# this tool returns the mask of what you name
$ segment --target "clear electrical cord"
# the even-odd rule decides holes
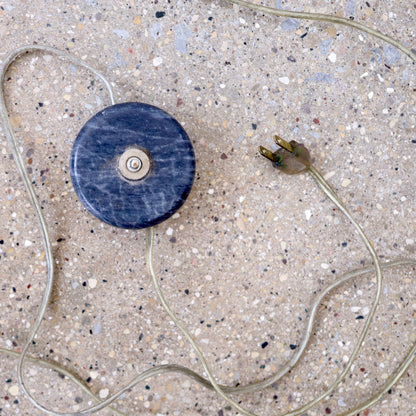
[[[282,416],[299,416],[332,393],[348,373],[363,344],[378,305],[382,286],[382,270],[394,267],[416,265],[416,260],[405,259],[384,263],[380,262],[371,242],[332,189],[312,164],[304,164],[304,171],[310,173],[325,194],[349,220],[367,248],[373,261],[373,266],[352,271],[345,274],[324,289],[312,305],[305,334],[296,352],[276,373],[269,377],[246,385],[234,387],[218,384],[202,352],[183,323],[177,318],[164,297],[154,269],[153,254],[154,228],[147,229],[146,248],[146,262],[158,299],[169,316],[186,338],[197,355],[206,374],[206,378],[186,367],[173,364],[153,367],[141,373],[120,390],[103,401],[96,397],[80,378],[60,366],[28,355],[28,350],[42,322],[54,282],[54,267],[50,239],[45,220],[23,160],[10,124],[4,94],[3,85],[6,72],[13,61],[23,54],[36,51],[52,53],[69,60],[75,64],[85,67],[101,79],[108,90],[111,103],[115,103],[113,91],[110,83],[102,74],[81,60],[57,49],[45,46],[35,45],[16,49],[3,62],[0,75],[0,111],[7,139],[12,150],[13,156],[23,181],[41,228],[47,260],[47,278],[44,293],[37,317],[31,328],[29,336],[20,354],[8,349],[0,348],[1,353],[18,359],[17,373],[19,385],[26,396],[35,407],[47,414],[57,416],[88,415],[104,408],[109,408],[116,415],[126,415],[109,406],[116,400],[139,383],[153,376],[171,372],[181,373],[215,392],[242,414],[254,416],[257,415],[242,406],[229,395],[251,393],[268,387],[280,379],[294,367],[303,355],[311,336],[318,308],[324,297],[337,287],[354,278],[375,271],[377,278],[377,291],[363,329],[344,369],[326,391],[301,407],[290,412],[285,412]],[[75,383],[99,403],[76,413],[54,411],[43,406],[30,393],[24,383],[23,363],[28,361],[59,372]],[[386,35],[351,20],[328,15],[280,10],[246,2],[241,0],[226,0],[232,3],[265,13],[296,18],[325,21],[352,27],[386,41],[400,50],[416,63],[416,56],[412,51]],[[381,388],[366,401],[337,416],[352,416],[370,407],[382,397],[396,383],[411,364],[416,354],[416,342],[403,361],[385,382]],[[271,152],[266,156],[274,161],[283,172],[286,168],[280,157],[289,159],[300,156],[289,144],[280,139],[277,142],[282,148],[276,161]]]

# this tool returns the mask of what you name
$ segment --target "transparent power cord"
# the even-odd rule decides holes
[[[47,278],[44,293],[37,317],[31,329],[28,339],[20,353],[0,347],[0,352],[18,358],[17,373],[19,385],[26,396],[35,407],[48,414],[57,416],[88,415],[107,407],[117,415],[126,415],[109,406],[116,400],[129,391],[137,384],[153,376],[171,372],[181,373],[208,388],[213,390],[227,402],[243,414],[251,416],[257,415],[246,409],[229,396],[233,394],[247,394],[266,388],[279,380],[296,365],[304,353],[310,339],[319,305],[328,293],[348,281],[361,275],[375,271],[377,278],[377,288],[375,297],[366,322],[345,368],[325,392],[299,408],[283,414],[285,416],[299,416],[333,392],[348,373],[362,346],[378,305],[382,286],[382,269],[403,266],[416,265],[416,260],[405,259],[384,263],[380,262],[371,242],[329,185],[310,162],[309,152],[300,144],[293,141],[289,143],[276,136],[276,142],[281,148],[274,153],[260,146],[260,153],[271,161],[278,170],[291,174],[308,172],[327,196],[349,220],[353,225],[369,252],[375,265],[346,273],[330,285],[325,288],[312,305],[305,334],[296,352],[277,372],[269,377],[245,385],[233,387],[218,384],[202,352],[184,324],[177,318],[164,297],[154,269],[153,256],[154,228],[147,229],[146,248],[146,262],[158,299],[167,313],[187,339],[199,359],[207,377],[201,375],[186,367],[173,364],[153,367],[141,373],[120,390],[103,401],[97,398],[79,377],[59,365],[29,356],[28,350],[42,322],[49,300],[53,285],[54,273],[53,259],[49,234],[41,209],[21,155],[8,117],[3,87],[6,72],[13,61],[23,54],[38,51],[55,54],[89,70],[102,80],[109,92],[111,104],[115,103],[114,96],[110,82],[100,73],[83,61],[69,54],[47,46],[34,45],[19,48],[13,51],[2,64],[0,76],[0,111],[7,139],[12,150],[13,156],[36,214],[40,226],[45,248],[47,264]],[[60,372],[79,386],[99,403],[76,413],[54,411],[43,406],[30,393],[24,383],[23,365],[25,360]],[[240,0],[226,0],[232,3],[262,12],[276,15],[303,19],[318,20],[349,26],[373,35],[395,46],[416,63],[416,56],[412,51],[386,35],[351,20],[323,14],[286,11],[253,4]],[[352,416],[370,407],[384,395],[396,383],[411,364],[416,354],[416,342],[403,361],[383,384],[381,388],[366,401],[337,416]]]

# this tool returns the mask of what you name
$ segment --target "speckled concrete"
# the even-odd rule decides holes
[[[256,153],[259,144],[273,149],[273,133],[305,144],[313,154],[315,166],[325,175],[365,229],[383,261],[415,254],[416,65],[383,43],[343,27],[271,17],[227,5],[226,1],[55,0],[4,0],[0,8],[0,60],[15,47],[36,42],[65,49],[101,70],[114,84],[118,101],[140,101],[159,106],[180,121],[192,139],[197,161],[196,181],[189,197],[179,212],[157,227],[155,254],[156,266],[166,298],[200,344],[219,382],[228,384],[245,383],[272,374],[292,354],[302,337],[308,309],[317,292],[343,272],[370,263],[369,255],[349,225],[307,175],[283,176]],[[156,364],[179,363],[201,372],[201,365],[156,300],[144,263],[145,231],[122,231],[94,219],[77,198],[70,181],[69,160],[73,141],[86,120],[110,103],[104,87],[84,70],[47,54],[38,53],[18,60],[9,71],[6,87],[11,118],[52,235],[57,277],[53,298],[31,354],[60,364],[77,373],[101,398],[117,390],[135,375]],[[0,346],[20,351],[35,316],[45,284],[45,254],[38,227],[4,137],[0,135],[1,162],[0,223]],[[285,380],[262,392],[239,398],[246,407],[264,416],[292,410],[324,390],[339,374],[363,324],[375,292],[375,278],[368,275],[340,288],[322,304],[313,338],[304,358]],[[385,273],[383,295],[374,325],[352,372],[331,397],[308,412],[308,416],[336,415],[370,396],[396,367],[416,339],[416,299],[415,272],[405,267]],[[212,393],[181,376],[166,375],[142,383],[116,403],[116,407],[130,415],[190,415],[229,416],[238,414]],[[389,34],[411,47],[415,41],[416,6],[410,1],[281,1],[276,2],[284,8],[320,11],[354,18]],[[60,411],[77,411],[87,407],[91,400],[73,384],[48,371],[28,364],[26,368],[28,387],[43,404]],[[414,363],[399,384],[365,415],[412,415],[416,413],[416,369]],[[40,415],[17,388],[16,359],[1,357],[0,415]]]

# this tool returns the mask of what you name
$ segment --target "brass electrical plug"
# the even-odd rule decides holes
[[[308,170],[312,164],[310,154],[307,148],[303,145],[293,140],[288,142],[276,135],[275,135],[273,140],[281,147],[277,151],[273,152],[259,145],[259,151],[261,155],[272,161],[274,167],[287,174],[294,175]]]

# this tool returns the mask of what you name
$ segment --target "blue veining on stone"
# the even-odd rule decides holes
[[[324,73],[318,72],[320,73],[314,73],[312,77],[306,79],[305,81],[308,82],[323,82],[329,84],[335,81],[332,74],[328,73]]]
[[[392,65],[396,63],[400,58],[401,56],[399,50],[394,47],[395,46],[390,45],[386,45],[384,48],[385,57],[385,61],[387,65]]]
[[[346,5],[345,6],[345,11],[348,17],[349,16],[355,16],[356,5],[356,1],[354,0],[348,0]]]
[[[281,24],[281,28],[286,31],[294,31],[298,28],[299,24],[299,22],[297,19],[291,18],[286,18]]]
[[[114,29],[113,32],[115,34],[121,38],[122,39],[126,39],[130,38],[130,34],[127,30],[123,29]]]
[[[332,38],[328,38],[324,40],[323,40],[320,45],[319,49],[320,49],[321,54],[325,55],[328,53],[333,40]]]
[[[376,57],[374,59],[372,56],[371,61],[375,61],[374,60],[378,63],[380,63],[382,59],[382,54],[379,48],[376,48],[372,50]]]
[[[130,102],[116,105],[106,108],[94,116],[84,125],[74,143],[70,161],[71,177],[75,191],[83,204],[91,213],[106,223],[122,228],[143,228],[158,224],[168,218],[182,206],[190,192],[195,174],[195,158],[192,145],[185,131],[175,119],[161,109],[147,104]],[[145,178],[138,181],[126,181],[118,171],[118,159],[129,147],[137,147],[147,150],[152,161],[151,169]]]
[[[163,33],[163,24],[159,22],[157,23],[155,23],[152,27],[151,25],[150,32],[151,36],[155,39],[158,39]]]
[[[176,34],[175,47],[179,52],[183,52],[186,53],[187,51],[187,42],[188,38],[192,36],[193,32],[189,29],[187,25],[183,23],[184,24],[179,24],[175,26],[174,27],[175,34]]]

